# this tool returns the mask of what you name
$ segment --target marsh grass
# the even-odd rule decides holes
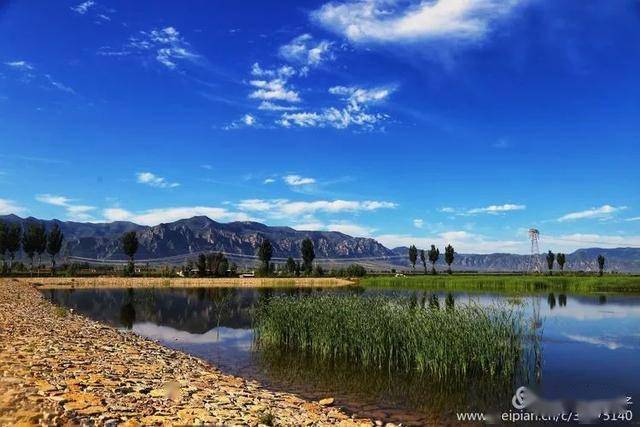
[[[577,293],[607,292],[622,293],[640,293],[640,276],[606,276],[602,277],[588,276],[538,276],[478,275],[441,275],[437,276],[421,275],[419,276],[399,277],[375,276],[362,279],[359,283],[363,287],[372,287],[406,289],[435,289],[462,292],[466,291],[516,293],[533,293],[553,290]]]
[[[325,360],[346,360],[355,366],[424,374],[440,380],[465,379],[472,377],[511,378],[519,372],[525,354],[523,341],[527,333],[521,312],[499,306],[483,307],[476,305],[457,306],[453,309],[439,309],[432,301],[429,305],[419,304],[409,298],[369,297],[325,295],[312,295],[303,297],[274,297],[258,307],[256,313],[256,342],[258,347],[267,348],[272,347],[299,350]]]

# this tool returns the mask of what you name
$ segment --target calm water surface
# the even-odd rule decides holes
[[[311,400],[334,395],[338,404],[357,414],[412,424],[449,419],[458,411],[508,410],[514,388],[521,384],[510,384],[504,387],[487,384],[449,384],[446,390],[426,380],[396,373],[361,371],[346,364],[326,365],[298,354],[265,354],[253,348],[252,309],[261,299],[283,294],[300,295],[320,292],[357,293],[366,296],[382,294],[415,297],[420,303],[435,292],[443,306],[447,293],[433,291],[358,289],[249,289],[245,288],[189,289],[117,289],[47,290],[42,292],[51,301],[108,324],[134,332],[209,361],[225,372],[257,380],[272,388],[295,392]],[[589,400],[629,396],[640,402],[640,297],[599,294],[577,295],[546,293],[516,297],[497,294],[452,293],[457,305],[473,302],[484,304],[503,304],[522,311],[536,326],[536,335],[541,336],[542,358],[538,375],[519,380],[547,399]]]

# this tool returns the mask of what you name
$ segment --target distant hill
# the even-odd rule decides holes
[[[273,227],[255,222],[242,222],[220,223],[202,215],[155,226],[143,226],[129,222],[95,223],[84,223],[54,220],[39,220],[35,218],[21,218],[15,215],[4,215],[0,220],[17,223],[24,227],[29,221],[40,221],[49,230],[55,222],[59,225],[66,238],[61,256],[112,261],[121,261],[126,259],[120,247],[119,239],[126,231],[137,231],[141,245],[135,257],[141,261],[156,259],[178,263],[198,253],[220,251],[235,255],[231,257],[251,263],[261,242],[265,239],[271,240],[274,250],[274,258],[281,260],[289,256],[298,257],[301,241],[308,236],[313,241],[317,259],[334,262],[358,262],[370,268],[388,269],[393,268],[400,270],[409,268],[407,247],[389,249],[373,239],[352,237],[338,232],[312,231],[299,231],[289,227]],[[567,255],[566,269],[591,271],[597,270],[596,259],[598,254],[603,254],[607,260],[607,270],[630,272],[640,272],[640,248],[623,248],[609,249],[585,248]],[[497,271],[520,271],[528,269],[529,256],[505,253],[489,254],[456,254],[454,268],[458,270]],[[445,265],[442,255],[437,267],[443,269]]]
[[[594,248],[578,249],[574,253],[567,254],[566,259],[565,270],[582,271],[597,271],[597,255],[602,254],[606,259],[606,271],[640,272],[640,248],[616,248],[610,249]],[[455,254],[454,268],[459,270],[478,271],[492,271],[496,272],[511,271],[525,271],[529,268],[530,255],[524,255],[505,253],[494,253],[492,254]],[[397,247],[392,250],[395,254],[402,255],[401,259],[408,259],[408,247]],[[445,269],[446,265],[441,254],[440,260],[436,265]],[[540,261],[546,271],[546,259],[544,253],[540,257]],[[557,263],[554,268],[558,269]]]

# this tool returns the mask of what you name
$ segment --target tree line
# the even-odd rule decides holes
[[[560,268],[561,274],[564,270],[564,268],[566,261],[566,254],[558,252],[556,255],[550,249],[544,258],[546,258],[549,275],[553,275],[554,262],[556,262]],[[599,254],[596,259],[598,267],[598,272],[599,276],[602,276],[604,271],[606,261],[605,257],[601,254]]]
[[[435,275],[437,272],[435,265],[440,256],[440,251],[435,245],[431,245],[431,247],[428,251],[422,250],[418,250],[415,245],[410,245],[408,253],[409,260],[413,270],[415,271],[415,266],[419,256],[424,269],[424,273],[427,274],[427,258],[431,264],[431,274]],[[447,273],[452,274],[451,264],[454,262],[455,256],[455,251],[452,245],[448,244],[445,248],[444,259],[448,266]]]
[[[42,260],[42,256],[45,252],[50,256],[52,273],[55,272],[56,264],[56,257],[59,253],[62,247],[64,236],[58,224],[54,223],[50,230],[46,231],[44,224],[37,222],[29,222],[23,229],[19,223],[8,223],[4,221],[0,221],[0,255],[2,259],[2,272],[6,274],[12,272],[13,264],[16,256],[21,249],[30,261],[30,271],[33,275],[34,265],[36,254],[40,265]],[[9,261],[7,265],[6,258],[8,254]]]
[[[366,274],[366,270],[363,266],[354,263],[342,268],[336,269],[326,272],[324,268],[318,263],[313,263],[316,257],[313,242],[309,237],[303,239],[300,245],[300,257],[301,261],[289,256],[282,267],[281,272],[291,276],[297,277],[302,275],[309,276],[323,276],[326,274],[337,277],[361,277]],[[271,262],[273,255],[273,246],[269,239],[263,239],[258,248],[257,253],[260,264],[257,273],[262,276],[275,275],[276,264]]]

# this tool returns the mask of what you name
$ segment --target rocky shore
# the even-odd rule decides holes
[[[186,425],[199,424],[222,425],[373,425],[370,420],[353,418],[333,405],[333,398],[316,402],[306,401],[292,394],[271,391],[254,382],[223,374],[214,367],[200,360],[162,346],[145,338],[104,325],[55,306],[44,300],[35,288],[24,281],[6,279],[0,281],[0,425]]]

